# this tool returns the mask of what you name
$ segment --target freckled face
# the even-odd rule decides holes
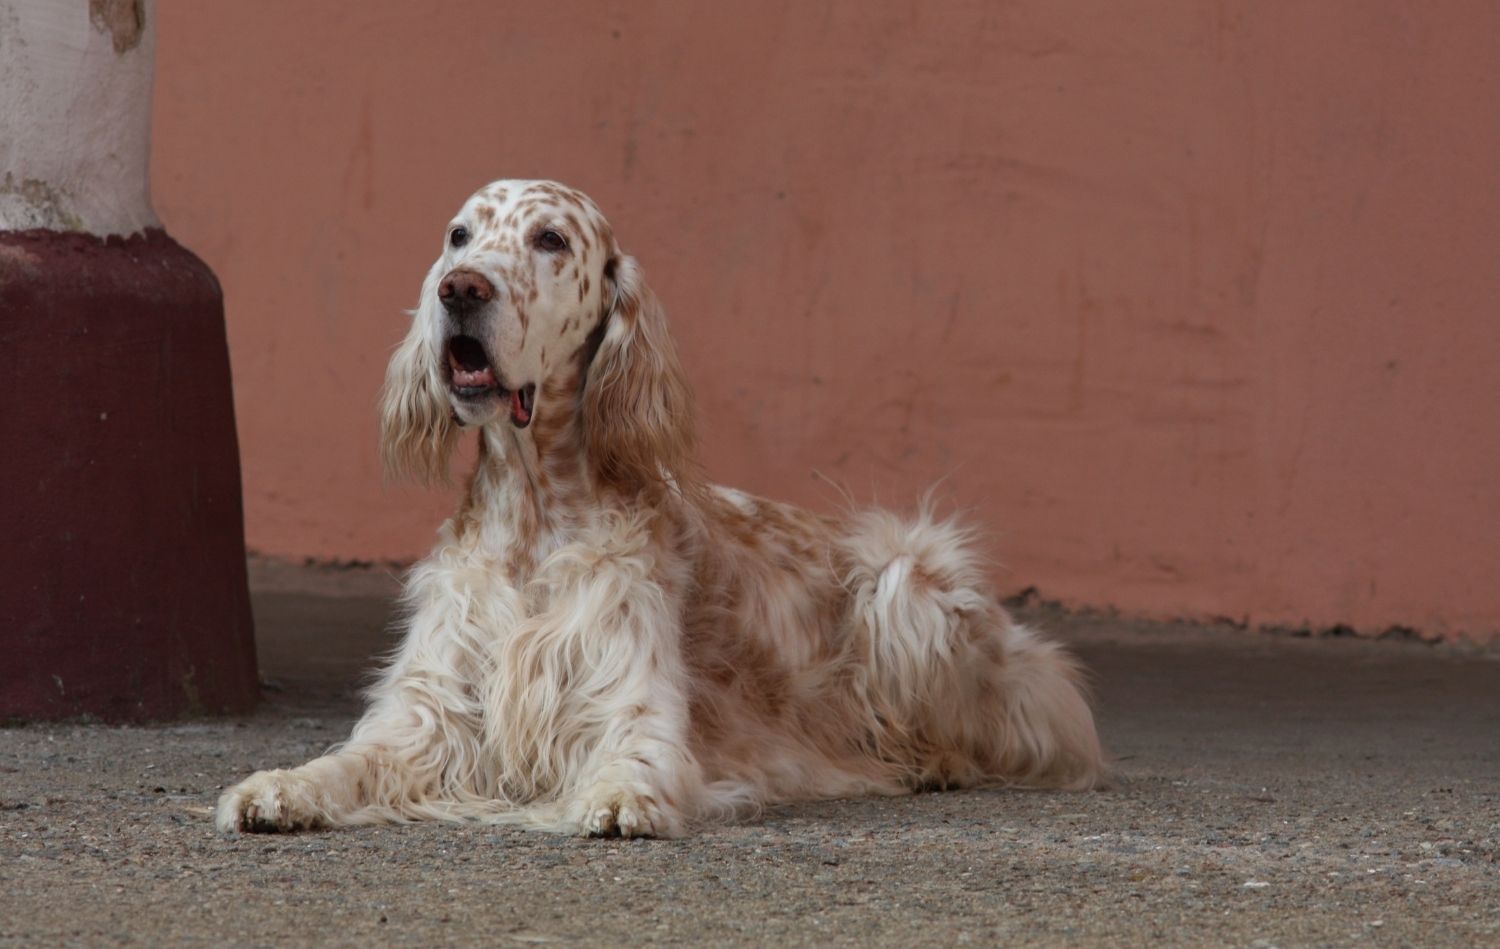
[[[603,316],[605,264],[615,252],[609,227],[590,198],[552,181],[497,181],[474,194],[447,227],[443,252],[429,274],[427,291],[437,296],[435,336],[444,360],[443,373],[456,414],[464,424],[482,425],[505,412],[517,428],[529,427],[538,388],[555,374],[569,369],[568,363]]]

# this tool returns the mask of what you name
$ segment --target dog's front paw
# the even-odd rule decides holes
[[[601,783],[594,786],[582,799],[581,835],[595,837],[663,837],[676,836],[679,828],[673,814],[661,806],[653,796],[647,793],[639,793],[622,784]]]
[[[307,779],[285,770],[260,771],[223,794],[218,803],[215,824],[221,832],[273,833],[315,828],[326,825],[324,810],[319,804],[315,790]]]

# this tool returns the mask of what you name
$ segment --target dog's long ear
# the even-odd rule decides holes
[[[588,454],[596,478],[625,489],[655,491],[671,480],[682,491],[695,490],[698,483],[694,457],[693,399],[668,328],[665,314],[634,258],[617,253],[607,265],[605,290],[608,308],[599,330],[599,343],[587,370],[582,399],[582,428]]]
[[[429,274],[418,309],[414,311],[411,329],[392,355],[380,395],[381,453],[387,476],[396,480],[407,478],[422,484],[442,484],[448,480],[448,460],[458,432],[440,375],[440,355],[435,351],[432,328],[439,315],[433,274]]]

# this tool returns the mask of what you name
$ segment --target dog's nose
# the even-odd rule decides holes
[[[465,269],[455,269],[447,274],[439,285],[438,294],[443,306],[451,312],[459,313],[476,308],[492,299],[494,295],[494,287],[486,278],[474,271]]]

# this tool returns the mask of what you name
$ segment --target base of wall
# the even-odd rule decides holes
[[[220,287],[207,266],[159,230],[124,239],[44,231],[0,232],[0,400],[0,578],[0,719],[91,717],[112,721],[160,719],[249,709],[257,698],[256,660],[246,579],[237,445]]]

